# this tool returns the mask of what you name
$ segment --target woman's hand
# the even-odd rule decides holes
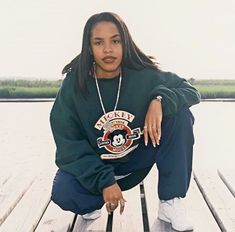
[[[120,214],[122,214],[124,210],[126,200],[125,202],[125,198],[124,200],[121,190],[118,184],[116,183],[112,185],[103,189],[103,198],[106,205],[106,210],[107,208],[108,213],[110,213],[115,210],[118,206],[120,203]]]
[[[145,144],[147,147],[148,141],[148,136],[149,136],[151,140],[154,147],[156,147],[156,143],[158,145],[160,144],[161,132],[162,113],[162,108],[161,101],[154,99],[150,102],[150,104],[147,113],[145,117],[144,132],[144,138]]]

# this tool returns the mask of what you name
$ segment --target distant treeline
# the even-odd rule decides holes
[[[54,98],[56,95],[61,85],[62,80],[0,80],[0,98]],[[191,78],[188,81],[199,90],[203,99],[226,98],[235,98],[235,80],[199,80]]]

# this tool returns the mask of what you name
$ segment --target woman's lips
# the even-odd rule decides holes
[[[102,59],[105,63],[112,63],[117,59],[115,57],[111,56],[107,56]]]

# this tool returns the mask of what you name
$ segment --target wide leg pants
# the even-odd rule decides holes
[[[131,162],[121,164],[114,169],[118,175],[127,173],[133,171],[133,166],[136,169],[148,167],[156,163],[159,175],[158,188],[158,196],[160,200],[168,200],[177,197],[185,197],[189,186],[192,169],[192,159],[194,139],[193,132],[194,117],[188,108],[183,108],[174,115],[163,119],[162,124],[162,135],[160,145],[156,148],[153,147],[150,140],[147,147],[144,145],[143,138],[138,148],[131,157]],[[74,176],[59,169],[57,172],[53,183],[51,199],[63,209],[68,210],[81,215],[102,208],[104,203],[102,195],[95,195],[91,193],[82,186]]]

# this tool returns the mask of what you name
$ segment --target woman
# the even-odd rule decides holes
[[[192,128],[194,119],[188,107],[200,102],[200,96],[197,90],[186,81],[173,73],[161,71],[155,63],[139,49],[133,41],[125,24],[119,16],[113,13],[105,12],[91,16],[85,26],[81,53],[62,69],[66,76],[58,93],[50,115],[51,127],[57,148],[56,153],[56,163],[59,168],[54,181],[52,192],[52,200],[63,209],[82,215],[87,219],[93,219],[101,215],[99,210],[105,203],[108,213],[114,211],[119,205],[121,214],[126,204],[121,191],[129,189],[138,184],[148,173],[152,166],[156,163],[159,173],[158,193],[159,197],[159,218],[171,223],[174,229],[183,230],[192,229],[191,224],[187,222],[182,212],[182,204],[180,198],[185,197],[189,185],[192,167],[192,150],[194,141]]]

